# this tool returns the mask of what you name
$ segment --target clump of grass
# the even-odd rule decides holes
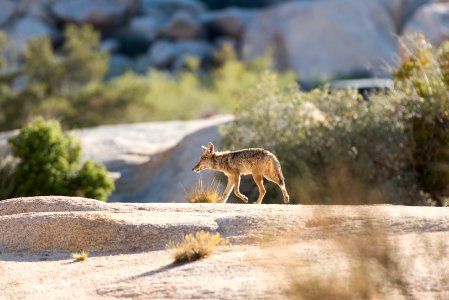
[[[200,179],[187,196],[186,198],[187,202],[192,203],[216,203],[223,202],[219,192],[219,185],[217,182],[213,181],[206,186],[201,179]]]
[[[213,234],[209,232],[203,231],[199,231],[199,232],[187,234],[183,240],[177,244],[171,243],[167,245],[167,248],[174,248],[173,255],[174,263],[179,264],[183,263],[190,262],[201,259],[211,255],[217,246],[222,246],[228,244],[227,240],[225,239],[218,233]]]
[[[333,236],[329,232],[324,235],[334,242],[336,252],[342,254],[349,262],[347,271],[336,266],[333,274],[327,275],[323,273],[311,274],[304,269],[293,266],[288,269],[289,284],[286,291],[287,298],[300,300],[307,299],[313,300],[324,299],[385,299],[387,295],[395,294],[407,298],[410,287],[404,276],[410,271],[399,260],[400,251],[397,244],[388,238],[384,228],[378,230],[371,224],[364,224],[361,234],[344,237]]]
[[[75,262],[86,261],[89,256],[89,252],[85,251],[81,251],[81,252],[72,253],[72,258],[73,258]]]

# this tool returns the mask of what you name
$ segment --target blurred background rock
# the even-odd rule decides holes
[[[397,37],[415,31],[422,31],[436,47],[449,36],[449,7],[446,1],[424,0],[300,0],[296,1],[256,0],[225,0],[221,1],[201,0],[0,0],[0,27],[13,41],[20,52],[31,38],[42,36],[50,37],[56,50],[61,45],[63,37],[62,33],[67,24],[90,24],[101,33],[101,49],[110,53],[111,57],[106,77],[111,78],[131,69],[142,74],[150,67],[175,71],[183,68],[186,55],[197,56],[201,61],[201,67],[205,69],[213,67],[211,56],[224,44],[230,45],[239,56],[247,60],[271,50],[275,65],[280,70],[293,69],[303,82],[344,77],[388,76],[387,66],[394,64],[398,50]]]

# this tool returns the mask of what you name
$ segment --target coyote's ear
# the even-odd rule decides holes
[[[201,146],[202,148],[203,153],[205,153],[209,150],[204,146]]]
[[[209,142],[207,150],[211,153],[214,153],[214,145],[210,142]]]

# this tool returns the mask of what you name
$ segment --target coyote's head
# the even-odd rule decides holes
[[[203,146],[202,147],[203,154],[201,156],[198,163],[195,166],[192,170],[198,173],[203,170],[206,169],[210,169],[213,167],[214,163],[214,159],[215,155],[214,146],[210,141],[207,148]]]

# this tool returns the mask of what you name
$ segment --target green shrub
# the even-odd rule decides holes
[[[13,155],[18,161],[11,176],[12,190],[12,196],[62,195],[90,197],[105,201],[114,188],[114,183],[107,175],[105,168],[88,160],[80,167],[81,146],[74,138],[64,134],[56,121],[45,121],[41,118],[37,120],[23,128],[17,136],[13,137],[8,141]]]
[[[420,187],[426,192],[431,194],[441,205],[444,197],[449,196],[449,84],[449,42],[444,42],[439,49],[434,49],[425,39],[423,35],[417,35],[405,40],[402,61],[398,68],[393,74],[397,84],[407,95],[409,99],[404,101],[404,105],[408,106],[411,115],[408,119],[407,130],[410,141],[410,156],[413,166],[417,173]]]
[[[261,70],[271,67],[268,56],[245,65],[237,59],[231,49],[219,52],[215,60],[217,64],[216,69],[210,70],[209,76],[202,76],[205,70],[199,70],[200,62],[195,58],[187,58],[187,68],[173,74],[151,69],[144,76],[129,72],[109,80],[103,80],[108,64],[108,56],[104,53],[99,52],[99,35],[89,27],[68,26],[65,31],[65,40],[59,52],[55,52],[48,38],[39,38],[31,41],[25,53],[23,66],[13,69],[9,68],[8,57],[1,55],[7,47],[7,41],[0,41],[0,125],[0,130],[20,128],[30,120],[38,116],[59,120],[64,128],[85,127],[98,125],[161,120],[188,119],[208,116],[218,113],[231,113],[240,103],[241,95],[260,81]],[[23,83],[20,89],[13,87],[18,81]],[[286,74],[283,78],[291,78],[293,74]]]
[[[13,192],[12,177],[14,173],[14,162],[11,157],[1,150],[0,151],[0,200],[5,199],[11,198],[13,194],[12,195]]]
[[[367,203],[393,201],[395,197],[404,197],[404,190],[399,188],[406,181],[413,181],[413,175],[407,176],[400,172],[407,164],[402,147],[405,141],[404,127],[401,121],[400,104],[397,95],[381,95],[372,98],[370,104],[364,103],[356,91],[349,90],[331,91],[326,88],[305,92],[300,91],[295,84],[287,85],[280,83],[275,73],[265,72],[262,82],[246,96],[246,104],[237,111],[235,123],[224,127],[223,148],[236,149],[248,147],[263,147],[274,152],[280,160],[286,179],[287,188],[294,202],[309,203]],[[390,194],[390,188],[394,186],[395,195]],[[384,198],[388,193],[392,199]]]
[[[369,102],[363,101],[356,91],[346,90],[335,91],[324,88],[301,93],[296,86],[289,86],[281,83],[274,73],[266,73],[261,83],[245,96],[245,102],[237,112],[235,123],[224,128],[223,147],[233,149],[248,147],[264,147],[275,152],[281,161],[286,178],[287,187],[294,201],[304,203],[376,203],[380,202],[410,204],[428,203],[428,199],[436,200],[437,204],[442,205],[449,193],[449,91],[447,82],[449,77],[449,41],[436,51],[421,36],[409,44],[408,52],[394,74],[397,88],[389,93],[380,92],[371,96]]]
[[[70,24],[65,31],[65,40],[59,53],[55,53],[48,38],[37,38],[30,41],[24,55],[22,66],[10,67],[14,63],[7,59],[8,41],[0,42],[0,65],[0,106],[2,110],[0,114],[0,130],[5,130],[19,128],[25,125],[29,120],[39,116],[59,119],[65,124],[67,118],[81,113],[71,100],[86,84],[101,81],[108,67],[108,55],[98,51],[99,45],[99,35],[90,26],[76,27]],[[13,86],[16,80],[23,83],[19,88]]]

